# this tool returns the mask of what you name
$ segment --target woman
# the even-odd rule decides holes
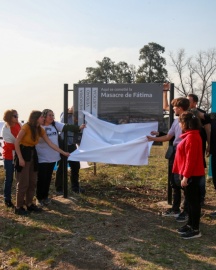
[[[202,141],[200,134],[200,130],[201,126],[200,120],[194,114],[190,112],[185,112],[180,115],[179,120],[180,125],[183,133],[180,137],[182,140],[178,145],[174,162],[173,169],[173,173],[178,173],[181,177],[181,186],[185,189],[185,193],[186,199],[188,203],[188,215],[189,217],[187,223],[176,231],[181,234],[184,239],[189,239],[201,237],[201,234],[199,228],[201,208],[200,201],[200,186],[199,188],[200,181],[205,174],[204,164],[203,160]]]
[[[45,130],[40,126],[44,123],[44,118],[41,111],[32,111],[30,115],[27,123],[23,125],[15,141],[16,159],[16,174],[17,178],[16,195],[16,201],[15,214],[22,215],[27,215],[29,210],[30,211],[40,212],[42,209],[37,207],[33,202],[33,198],[35,193],[35,189],[37,180],[37,174],[38,160],[37,153],[35,148],[41,136],[47,144],[53,149],[58,152],[68,157],[69,153],[65,152],[51,142],[47,136]],[[28,211],[23,207],[24,203],[24,198]]]
[[[56,152],[41,138],[40,138],[36,148],[37,151],[39,164],[38,165],[38,176],[36,196],[37,198],[37,205],[41,207],[49,204],[51,200],[48,198],[50,185],[52,177],[53,170],[56,162],[61,159],[60,154]],[[54,121],[54,115],[53,111],[49,109],[46,109],[41,112],[44,118],[44,122],[42,126],[50,140],[51,140],[53,144],[58,145],[59,132],[67,131],[78,132],[86,126],[84,124],[80,126],[72,125],[65,124],[60,122]]]
[[[13,110],[6,110],[4,114],[3,119],[5,123],[2,129],[3,145],[3,154],[2,152],[4,163],[5,176],[4,187],[4,201],[6,206],[9,207],[14,207],[14,205],[11,200],[11,192],[13,180],[14,169],[14,165],[13,161],[14,157],[15,149],[14,143],[17,136],[21,128],[21,124],[18,121],[18,114],[16,110],[12,109]]]

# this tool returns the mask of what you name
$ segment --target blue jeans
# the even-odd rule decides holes
[[[11,199],[11,192],[13,180],[14,168],[13,160],[10,160],[4,159],[4,167],[5,173],[4,190],[4,200],[6,201],[10,201]]]

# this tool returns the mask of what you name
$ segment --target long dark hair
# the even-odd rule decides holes
[[[36,141],[37,137],[37,136],[41,136],[42,132],[42,128],[38,125],[37,121],[40,116],[41,118],[42,112],[40,111],[32,111],[30,114],[27,124],[30,126],[31,132],[31,136],[33,141]]]

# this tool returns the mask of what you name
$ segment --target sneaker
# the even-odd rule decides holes
[[[176,216],[176,221],[179,222],[184,222],[188,220],[188,214],[184,211],[182,211],[178,216],[177,218]]]
[[[216,218],[216,211],[213,212],[209,214],[211,218]]]
[[[182,233],[182,238],[185,239],[189,239],[198,238],[202,236],[200,231],[199,230],[195,230],[191,229],[189,231],[183,234]]]
[[[190,229],[191,231],[191,227],[190,226],[186,224],[186,225],[183,226],[178,229],[177,230],[178,233],[180,234],[184,234],[188,232]]]
[[[31,212],[33,211],[36,212],[41,212],[42,210],[43,209],[34,204],[29,205],[31,206],[27,206],[27,210]]]
[[[64,194],[64,192],[62,191],[56,191],[56,195],[59,196],[65,195]]]
[[[43,200],[43,204],[47,206],[48,205],[51,203],[51,199],[49,198],[47,198]]]
[[[5,206],[9,208],[14,208],[14,204],[10,201],[12,200],[5,200]]]
[[[178,211],[176,211],[171,208],[162,213],[162,216],[169,216],[178,217],[179,213],[180,215],[180,210]]]
[[[15,212],[14,210],[15,214],[20,215],[21,215],[25,216],[29,214],[30,213],[23,208],[24,207],[16,208],[15,206]]]
[[[45,205],[43,200],[37,200],[36,203],[37,206],[41,208],[45,207],[43,206]]]

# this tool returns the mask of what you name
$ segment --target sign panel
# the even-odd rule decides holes
[[[92,114],[98,118],[115,124],[130,123],[140,123],[154,121],[159,121],[159,130],[162,131],[167,128],[163,121],[163,83],[145,83],[143,84],[74,84],[74,110],[75,122],[80,126],[84,121],[84,117],[81,110],[85,110]]]

